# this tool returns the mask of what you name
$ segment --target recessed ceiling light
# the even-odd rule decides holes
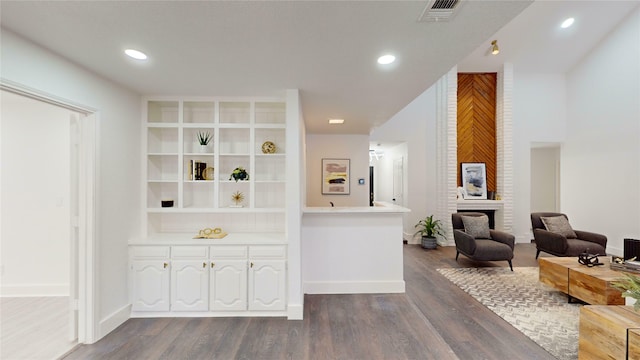
[[[573,18],[568,18],[562,22],[561,27],[562,28],[567,28],[571,26],[574,23],[575,19]]]
[[[384,65],[393,63],[395,60],[395,56],[390,54],[386,54],[378,58],[377,62],[380,64]]]
[[[125,52],[125,54],[132,58],[139,60],[145,60],[147,59],[147,55],[140,51],[133,49],[126,49]]]
[[[329,119],[329,124],[342,124],[344,123],[344,119]]]

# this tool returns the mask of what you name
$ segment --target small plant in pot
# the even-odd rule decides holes
[[[229,180],[234,180],[237,182],[240,180],[249,180],[249,175],[247,171],[242,167],[238,167],[234,169],[230,175]]]
[[[423,248],[428,249],[435,249],[437,246],[436,235],[443,235],[441,221],[433,219],[433,215],[429,215],[424,219],[420,220],[415,226],[418,230],[414,235],[419,233],[422,235],[422,239],[421,244]]]
[[[203,132],[198,132],[196,136],[198,143],[199,143],[201,152],[205,152],[207,151],[207,147],[213,138],[210,132],[206,132],[202,131]]]
[[[618,279],[612,283],[612,286],[622,292],[622,296],[631,298],[635,300],[634,307],[634,311],[640,311],[640,276],[627,273],[625,273],[623,278]]]

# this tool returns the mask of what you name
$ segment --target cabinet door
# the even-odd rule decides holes
[[[170,277],[169,264],[168,260],[136,260],[132,262],[132,311],[168,311],[170,307],[169,284]]]
[[[284,260],[250,260],[249,281],[249,310],[285,310],[286,298],[285,300],[286,292],[286,272]]]
[[[211,311],[243,311],[247,309],[247,260],[212,260],[211,265],[210,288],[210,294],[211,298],[210,307]]]
[[[171,311],[208,311],[208,295],[209,291],[208,286],[208,264],[206,260],[172,260],[171,283]]]

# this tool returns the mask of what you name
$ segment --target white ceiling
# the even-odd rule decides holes
[[[336,133],[367,134],[392,116],[430,86],[453,66],[459,64],[459,71],[494,71],[503,61],[511,61],[516,66],[539,72],[564,71],[593,46],[626,14],[638,5],[638,1],[538,1],[528,8],[530,1],[465,1],[451,22],[429,23],[417,21],[428,1],[263,1],[259,2],[229,1],[4,1],[0,2],[0,20],[3,27],[47,48],[100,75],[144,95],[272,96],[290,88],[300,89],[306,125],[308,133]],[[145,64],[127,58],[121,51],[129,47],[140,49],[151,57]],[[576,16],[574,28],[563,34],[556,33],[557,22],[566,15]],[[393,65],[385,67],[376,64],[377,57],[387,52],[394,52],[398,60]],[[502,52],[496,57],[486,56],[486,50],[494,37],[498,38]],[[328,126],[327,120],[337,117],[347,120],[343,126]]]

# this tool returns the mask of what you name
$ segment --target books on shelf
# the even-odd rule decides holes
[[[189,160],[189,175],[188,179],[191,180],[206,180],[205,173],[207,166],[206,162],[204,162],[196,160]]]

